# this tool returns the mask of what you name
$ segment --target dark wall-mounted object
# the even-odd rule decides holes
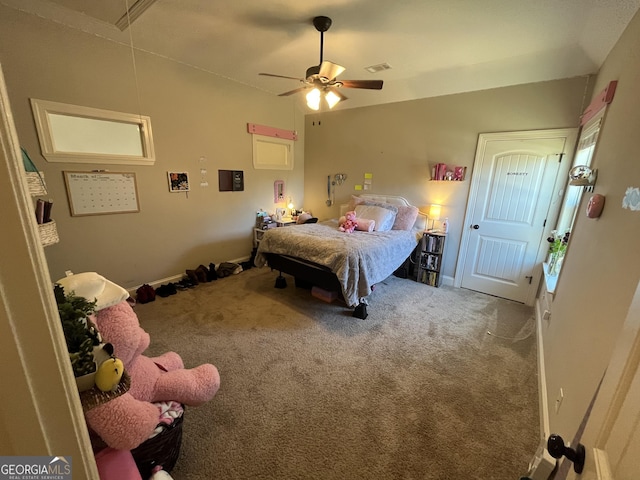
[[[244,191],[244,184],[243,171],[225,170],[218,170],[219,178],[219,191]]]

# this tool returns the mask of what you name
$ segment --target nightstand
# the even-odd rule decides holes
[[[260,228],[254,227],[253,236],[253,246],[257,248],[264,234],[267,230],[265,228],[264,230]]]

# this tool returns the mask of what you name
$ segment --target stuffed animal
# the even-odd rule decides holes
[[[124,301],[118,304],[97,311],[94,322],[103,339],[113,345],[115,355],[122,360],[125,370],[131,378],[131,384],[128,392],[105,404],[90,410],[85,414],[89,426],[111,447],[121,449],[132,449],[137,447],[152,434],[158,423],[159,411],[153,402],[172,400],[186,405],[198,406],[214,397],[220,385],[220,378],[216,367],[210,364],[203,364],[192,369],[185,369],[181,358],[176,352],[168,352],[158,357],[151,358],[142,354],[150,344],[150,336],[140,327],[138,318],[128,302]]]
[[[346,212],[344,217],[341,217],[339,224],[339,230],[347,233],[351,233],[357,228],[356,214],[355,210]]]
[[[137,316],[127,301],[122,298],[127,291],[102,277],[103,287],[86,291],[78,284],[86,278],[74,279],[67,278],[57,282],[65,285],[65,290],[84,293],[85,299],[97,299],[96,314],[92,320],[105,342],[111,343],[114,348],[114,355],[123,362],[126,373],[130,376],[131,384],[127,392],[107,402],[84,412],[87,424],[108,446],[116,449],[131,450],[137,447],[151,436],[159,422],[160,409],[151,402],[170,400],[196,407],[213,398],[221,384],[217,368],[210,364],[203,364],[192,369],[185,369],[181,358],[176,352],[168,352],[153,359],[142,354],[150,344],[150,336],[141,328]]]

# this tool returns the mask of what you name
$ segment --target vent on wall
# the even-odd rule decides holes
[[[366,67],[365,66],[365,70],[371,73],[376,73],[381,71],[388,70],[392,68],[387,62],[383,63]]]

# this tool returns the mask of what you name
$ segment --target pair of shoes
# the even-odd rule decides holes
[[[195,270],[186,270],[186,274],[188,278],[193,284],[194,285],[198,285],[199,283],[198,275],[197,275]]]
[[[189,287],[183,283],[183,280],[176,282],[174,284],[177,290],[185,290]]]
[[[209,282],[209,271],[205,266],[201,264],[195,269],[195,273],[199,282],[204,283]]]
[[[236,263],[230,262],[222,262],[219,266],[217,272],[217,277],[222,278],[229,276],[233,274],[237,274],[243,271],[242,265]]]
[[[215,265],[214,263],[210,263],[208,273],[208,281],[212,281],[217,280],[218,277],[216,271]]]
[[[136,298],[138,302],[143,304],[151,302],[155,300],[156,295],[156,291],[149,284],[145,284],[137,289],[136,294]]]
[[[197,284],[192,281],[189,277],[185,277],[180,281],[176,284],[176,287],[182,289],[194,288]]]
[[[177,293],[177,289],[175,284],[171,283],[164,285],[162,285],[156,289],[156,294],[162,297],[167,297],[171,295],[173,295]]]

